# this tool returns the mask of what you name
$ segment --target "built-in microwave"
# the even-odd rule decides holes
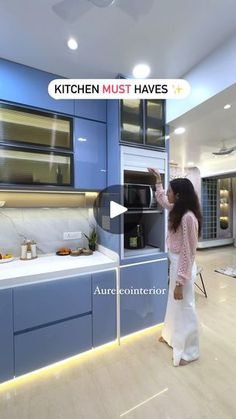
[[[142,184],[135,184],[127,183],[125,184],[124,185],[124,205],[129,209],[155,209],[156,207],[155,191],[153,189],[150,185]]]

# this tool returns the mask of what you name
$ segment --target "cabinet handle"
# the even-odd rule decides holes
[[[101,172],[106,172],[106,169],[100,169]]]

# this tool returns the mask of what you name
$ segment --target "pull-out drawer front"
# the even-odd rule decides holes
[[[15,335],[15,375],[17,376],[49,365],[56,362],[85,351],[92,347],[92,322],[91,315],[86,315],[81,317],[52,325],[53,326],[44,327],[28,332]]]
[[[17,287],[14,290],[14,332],[36,327],[40,325],[47,324],[58,320],[62,320],[68,318],[92,311],[91,310],[91,275],[84,275],[73,278],[67,278],[60,280],[53,280],[48,282]]]
[[[13,339],[13,329],[12,306],[12,289],[4,289],[0,291],[0,383],[13,378],[14,376],[14,372]]]
[[[117,335],[116,324],[116,294],[109,293],[110,289],[116,291],[116,274],[115,270],[111,271],[97,273],[92,275],[93,303],[93,346],[95,347],[106,343],[115,340]]]

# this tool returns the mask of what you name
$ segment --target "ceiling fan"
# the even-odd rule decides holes
[[[236,146],[231,147],[227,147],[225,144],[225,142],[223,142],[222,146],[218,151],[214,152],[211,153],[214,155],[227,155],[231,154],[235,149],[236,151]]]
[[[72,23],[78,19],[84,14],[94,7],[100,8],[100,9],[109,7],[114,5],[119,8],[135,20],[139,20],[137,19],[148,12],[154,3],[154,0],[136,1],[128,0],[62,0],[52,6],[52,10],[62,19],[67,22]]]

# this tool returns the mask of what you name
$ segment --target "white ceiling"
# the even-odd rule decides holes
[[[112,6],[104,8],[95,7],[90,0],[64,0],[65,13],[69,12],[67,21],[62,19],[51,9],[62,0],[0,0],[0,56],[4,58],[56,74],[73,78],[114,78],[119,73],[129,77],[135,64],[141,62],[147,62],[151,67],[150,78],[175,78],[184,76],[188,71],[221,45],[235,33],[236,0],[117,0]],[[173,127],[181,125],[186,126],[186,134],[178,137],[171,134],[171,158],[184,166],[188,161],[192,161],[200,167],[202,174],[232,170],[236,165],[236,151],[231,156],[214,159],[211,153],[219,148],[221,140],[225,138],[227,146],[236,144],[236,120],[234,116],[236,107],[236,87],[234,86],[211,99],[171,123]],[[73,52],[66,47],[67,39],[72,36],[79,41],[79,49]],[[231,111],[224,111],[223,106],[227,101],[233,104]],[[88,9],[84,14],[78,15],[77,4]]]
[[[117,0],[111,7],[99,8],[91,4],[91,0],[66,0],[66,11],[72,11],[71,19],[75,18],[74,22],[65,21],[52,11],[52,6],[62,0],[0,0],[0,55],[4,58],[64,76],[78,78],[113,78],[119,73],[130,76],[134,65],[142,60],[149,63],[152,69],[150,77],[158,78],[167,77],[179,77],[183,75],[232,35],[235,30],[236,0]],[[66,43],[70,35],[78,39],[79,47],[77,51],[72,51],[67,48]],[[89,9],[79,17],[76,11],[75,4],[85,5],[86,1],[90,5]],[[135,11],[141,12],[135,19]]]
[[[225,141],[225,147],[236,146],[236,82],[235,84],[173,121],[170,123],[170,159],[179,164],[182,168],[186,167],[188,162],[193,162],[195,166],[199,167],[202,176],[204,176],[221,173],[236,172],[236,151],[229,155],[215,157],[211,152],[218,151],[222,145],[222,141]],[[181,126],[186,129],[185,133],[180,135],[173,134],[174,129]],[[224,111],[224,104],[232,104],[231,108]]]

